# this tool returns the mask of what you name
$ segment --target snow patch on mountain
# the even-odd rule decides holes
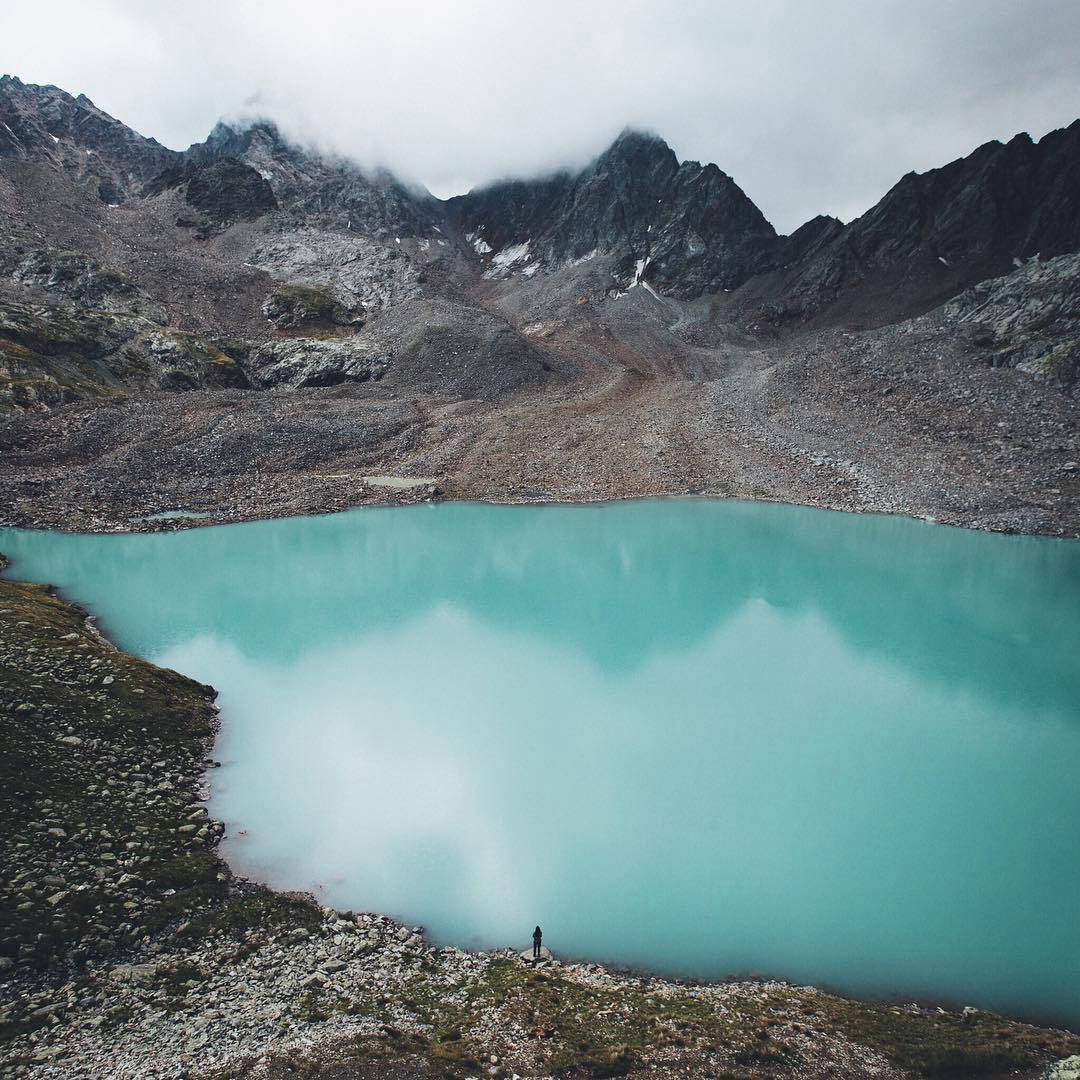
[[[531,263],[530,252],[531,238],[521,243],[509,245],[497,253],[492,257],[489,269],[485,272],[484,277],[489,279],[518,270],[525,272],[527,264]],[[535,269],[525,275],[531,276]]]

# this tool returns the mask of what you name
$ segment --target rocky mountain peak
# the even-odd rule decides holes
[[[656,134],[638,129],[626,127],[614,141],[596,160],[597,164],[612,164],[617,163],[644,169],[667,168],[673,171],[677,170],[679,162],[675,154],[664,140]]]
[[[257,119],[244,123],[228,123],[220,120],[202,143],[193,144],[187,151],[187,156],[197,160],[203,160],[224,157],[260,156],[270,158],[277,156],[287,156],[298,149],[293,147],[284,139],[275,123],[265,119]]]
[[[271,185],[276,204],[293,215],[328,226],[360,230],[380,239],[427,234],[442,215],[434,199],[427,193],[402,183],[384,169],[367,170],[348,160],[328,156],[290,141],[271,120],[256,119],[240,124],[218,123],[204,142],[190,147],[185,156],[190,160],[203,163],[231,159],[247,165]]]
[[[777,234],[732,179],[715,166],[680,161],[659,136],[626,128],[607,149],[577,174],[562,173],[537,181],[508,181],[450,200],[452,215],[475,249],[486,276],[525,275],[604,255],[613,261],[613,291],[644,281],[679,296],[697,295],[706,290],[734,287],[756,270],[772,264]]]
[[[47,164],[61,169],[80,186],[96,187],[101,198],[107,202],[121,202],[137,192],[144,183],[174,163],[180,156],[152,139],[145,138],[100,109],[84,93],[74,97],[56,86],[29,84],[6,74],[0,80],[0,155]]]

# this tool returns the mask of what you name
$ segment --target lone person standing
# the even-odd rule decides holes
[[[539,959],[541,954],[541,950],[542,932],[540,927],[536,926],[533,933],[533,959]]]

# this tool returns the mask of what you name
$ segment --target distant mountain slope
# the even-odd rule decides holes
[[[828,311],[832,321],[879,324],[924,311],[980,280],[1007,272],[1015,262],[1039,254],[1045,258],[1080,249],[1080,121],[1048,134],[1037,143],[1024,133],[1005,143],[989,142],[962,159],[923,174],[908,173],[871,209],[845,227],[828,226],[828,242],[792,252],[778,279],[750,287],[749,296],[760,301],[763,312],[779,320],[803,320]]]
[[[1080,123],[1041,138],[988,144],[942,168],[903,177],[872,209],[847,225],[823,214],[780,237],[737,183],[714,165],[682,162],[658,136],[627,131],[582,170],[501,183],[449,200],[292,140],[268,122],[217,126],[206,140],[178,153],[136,133],[80,96],[0,78],[0,498],[0,512],[9,523],[98,528],[101,511],[118,527],[154,509],[223,507],[233,518],[340,508],[383,497],[366,476],[434,477],[455,497],[576,500],[688,492],[924,515],[958,524],[1080,535],[1080,330]]]
[[[818,216],[788,237],[780,237],[738,185],[714,164],[680,161],[660,137],[628,130],[581,172],[497,183],[444,202],[382,170],[370,170],[289,142],[271,122],[216,126],[207,139],[180,154],[142,137],[80,96],[0,77],[0,156],[49,165],[109,203],[153,195],[172,183],[196,184],[204,214],[215,227],[278,207],[290,224],[349,230],[391,245],[409,237],[462,256],[460,267],[489,279],[529,278],[603,255],[610,266],[612,295],[642,281],[661,294],[688,300],[707,293],[735,293],[725,302],[728,315],[744,323],[777,327],[808,322],[878,325],[923,311],[1039,252],[1045,257],[1080,250],[1080,120],[1035,142],[1027,134],[985,145],[944,167],[903,177],[874,207],[848,225]],[[254,172],[250,175],[221,163],[236,160]],[[271,189],[262,193],[255,172]]]

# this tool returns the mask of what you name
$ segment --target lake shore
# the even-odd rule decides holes
[[[258,502],[254,508],[227,503],[196,509],[168,504],[152,510],[131,503],[127,497],[117,492],[117,500],[106,508],[80,507],[68,510],[43,505],[30,514],[23,511],[5,516],[0,510],[0,527],[92,534],[173,532],[185,529],[338,513],[361,508],[391,508],[442,502],[470,502],[498,506],[585,506],[641,500],[694,498],[746,502],[766,502],[844,513],[903,517],[956,528],[1013,535],[1080,539],[1080,531],[1073,533],[1071,520],[1055,517],[1052,522],[1019,515],[1005,520],[943,512],[941,516],[894,507],[859,506],[812,496],[795,503],[751,493],[732,494],[691,489],[643,491],[627,494],[560,498],[545,492],[501,496],[447,489],[445,479],[425,478],[419,481],[394,476],[395,485],[362,485],[355,502],[334,498],[308,500],[283,506],[274,498]],[[302,484],[307,478],[298,476],[290,482]]]
[[[159,529],[330,512],[368,505],[397,505],[434,498],[502,503],[591,502],[658,496],[694,495],[766,501],[858,512],[905,515],[971,529],[1080,538],[1080,443],[1073,395],[1043,383],[1037,396],[1002,370],[978,366],[936,319],[863,335],[831,332],[822,348],[806,354],[800,342],[772,343],[746,353],[726,378],[692,379],[605,368],[566,382],[493,400],[402,393],[379,383],[279,392],[229,390],[133,394],[6,416],[0,428],[0,525],[93,532]],[[178,511],[204,515],[203,519],[145,521],[148,516]]]
[[[375,913],[340,912],[236,878],[216,853],[225,827],[207,816],[205,775],[218,722],[213,689],[123,654],[96,631],[85,613],[46,588],[0,580],[0,664],[4,672],[4,883],[0,892],[3,1068],[5,1075],[153,1077],[328,1076],[604,1076],[608,1075],[791,1076],[1028,1075],[1080,1051],[1080,1036],[975,1010],[852,999],[767,978],[699,983],[610,970],[592,963],[547,962],[535,968],[510,948],[478,953],[432,945],[420,930]]]

